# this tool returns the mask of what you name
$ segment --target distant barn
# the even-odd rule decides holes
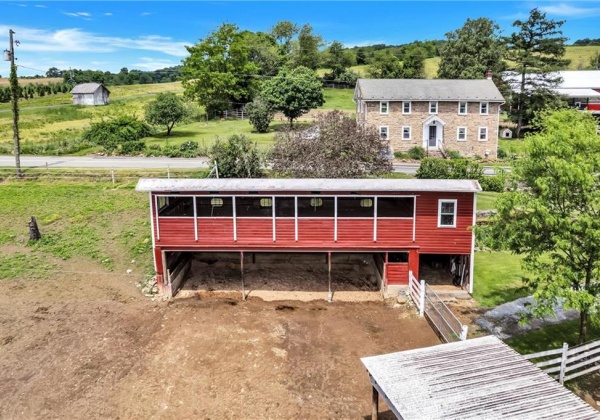
[[[97,83],[84,83],[76,85],[71,91],[73,97],[73,105],[87,105],[89,106],[106,105],[109,103],[109,98],[110,92],[104,85]]]

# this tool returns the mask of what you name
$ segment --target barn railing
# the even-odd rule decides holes
[[[448,342],[459,341],[463,341],[467,339],[468,327],[460,322],[449,308],[424,280],[420,281],[416,279],[411,271],[409,271],[409,281],[407,294],[416,305],[420,316],[425,316],[444,341]]]
[[[562,384],[566,381],[573,379],[580,376],[600,370],[600,340],[569,348],[568,344],[564,343],[562,348],[556,349],[525,355],[523,357],[529,360],[545,372],[556,379]]]

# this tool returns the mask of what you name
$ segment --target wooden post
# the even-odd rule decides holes
[[[420,316],[424,316],[425,306],[425,281],[421,279],[420,283],[419,298],[419,314]]]
[[[115,183],[115,177],[114,168],[111,168],[111,174],[113,186]]]
[[[379,394],[375,386],[372,386],[372,411],[371,420],[378,420],[379,402]]]
[[[241,252],[240,253],[240,265],[241,273],[242,293],[242,300],[245,301],[246,299],[245,289],[244,276],[244,255],[243,251]]]
[[[327,252],[328,266],[328,302],[332,303],[333,295],[331,285],[331,252]]]
[[[565,372],[567,361],[567,355],[568,349],[569,347],[567,343],[563,343],[561,358],[560,370],[559,375],[559,382],[560,384],[564,384],[564,380]]]
[[[167,178],[170,179],[170,165],[167,165]]]

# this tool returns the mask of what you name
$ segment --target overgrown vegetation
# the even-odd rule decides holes
[[[113,118],[93,123],[82,135],[83,140],[95,145],[101,146],[106,153],[113,154],[133,154],[141,152],[145,148],[145,143],[141,139],[152,134],[153,130],[149,125],[133,116],[122,114]]]
[[[228,137],[225,141],[217,140],[209,152],[210,161],[210,165],[217,168],[219,177],[224,178],[256,178],[262,176],[262,156],[255,143],[253,143],[246,136],[234,134]]]

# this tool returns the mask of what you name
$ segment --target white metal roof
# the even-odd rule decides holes
[[[596,90],[587,88],[558,88],[553,90],[560,94],[572,98],[600,98],[600,89]]]
[[[98,89],[102,87],[110,93],[106,87],[99,83],[82,83],[77,85],[72,89],[70,93],[75,94],[88,94],[93,93]]]
[[[242,178],[217,179],[213,178],[197,179],[163,179],[140,179],[136,187],[136,191],[169,192],[210,192],[214,191],[225,192],[246,192],[250,191],[273,192],[318,191],[324,192],[331,191],[353,191],[412,192],[480,192],[481,188],[477,180],[472,180],[383,179],[285,179],[263,178],[256,179]]]
[[[400,418],[407,419],[532,419],[600,419],[599,413],[493,335],[469,340],[419,349],[363,358],[361,360],[369,372],[372,378],[391,405],[390,409]]]

